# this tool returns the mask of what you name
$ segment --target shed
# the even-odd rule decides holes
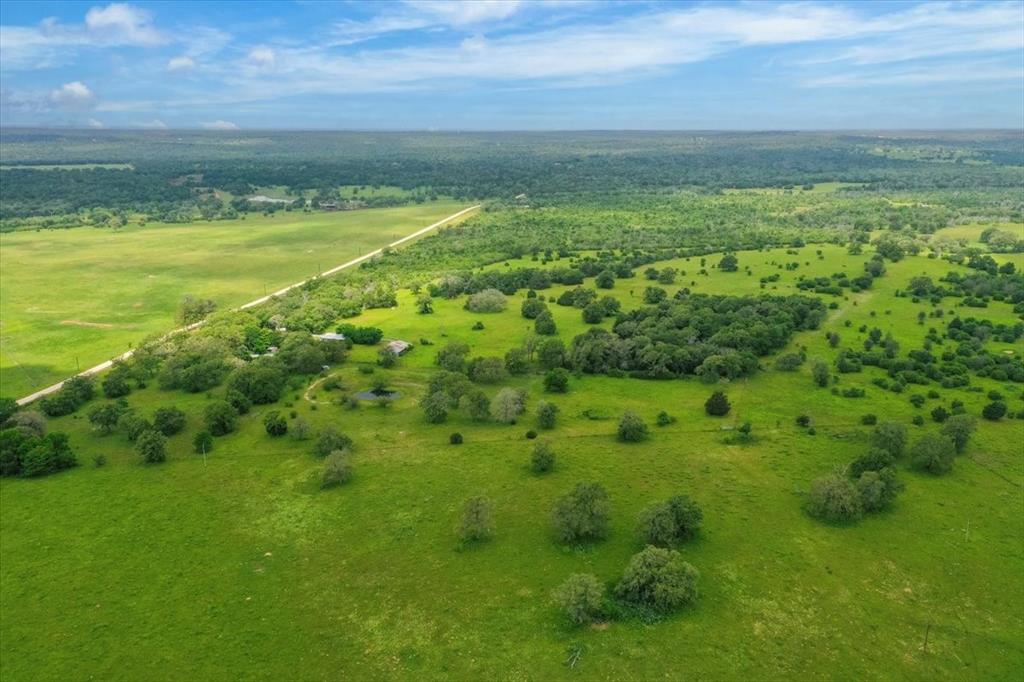
[[[329,333],[317,334],[313,336],[322,341],[344,341],[346,337],[340,333],[327,332]]]
[[[402,340],[391,340],[386,344],[386,348],[398,356],[402,355],[407,352],[412,348],[412,344]]]

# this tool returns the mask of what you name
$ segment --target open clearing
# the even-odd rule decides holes
[[[171,329],[183,294],[215,300],[221,309],[237,305],[383,246],[465,207],[449,200],[404,207],[328,213],[279,213],[271,217],[251,215],[245,220],[133,226],[118,230],[86,228],[0,234],[0,261],[5,285],[0,288],[0,385],[4,396],[21,396],[125,351],[151,334]]]
[[[10,679],[155,678],[169,671],[195,679],[652,679],[684,675],[698,679],[1012,680],[1024,665],[1024,596],[1019,589],[1022,554],[1022,421],[982,422],[968,451],[943,478],[899,468],[907,489],[892,509],[848,527],[826,526],[801,512],[801,493],[812,479],[864,452],[868,430],[858,420],[868,411],[902,423],[956,397],[977,415],[986,394],[946,388],[921,409],[870,382],[885,373],[876,368],[842,376],[840,387],[864,387],[867,398],[844,398],[814,387],[807,365],[793,374],[770,369],[724,386],[734,407],[724,420],[705,416],[702,405],[713,387],[694,380],[650,381],[593,376],[573,377],[568,395],[543,394],[539,373],[506,381],[529,391],[528,415],[515,426],[473,423],[459,410],[444,424],[425,424],[418,405],[438,346],[453,340],[471,344],[473,355],[498,355],[519,344],[533,326],[519,315],[521,291],[502,314],[474,314],[463,309],[464,298],[437,301],[434,315],[416,315],[413,293],[402,291],[397,308],[367,311],[351,322],[381,326],[387,338],[430,339],[436,346],[418,345],[391,370],[357,371],[376,360],[376,348],[358,346],[337,372],[347,393],[364,390],[381,374],[403,395],[390,408],[341,409],[317,386],[315,403],[302,399],[303,388],[289,392],[284,403],[254,408],[204,461],[189,446],[210,396],[146,388],[128,398],[144,415],[171,399],[189,415],[187,431],[170,438],[167,464],[144,467],[123,435],[96,436],[82,414],[51,420],[51,429],[69,432],[83,467],[43,479],[2,480],[4,559],[0,573],[1,650]],[[679,491],[692,495],[704,509],[704,531],[682,553],[702,572],[698,604],[653,625],[631,619],[591,629],[572,629],[549,600],[549,591],[571,573],[587,571],[612,582],[640,545],[633,528],[640,509]],[[797,334],[789,348],[806,345],[809,358],[832,358],[824,332],[835,331],[856,348],[862,323],[891,331],[906,349],[920,345],[928,328],[914,319],[927,304],[893,296],[912,276],[968,270],[923,256],[892,263],[866,296],[822,297],[841,305],[821,329]],[[754,272],[696,274],[698,257],[672,262],[689,273],[678,281],[702,293],[755,293],[760,275],[782,274],[769,293],[796,293],[796,277],[860,270],[866,256],[849,256],[842,247],[810,245],[794,256],[781,249],[739,253],[740,266]],[[332,423],[355,439],[355,479],[341,489],[319,491],[320,462],[310,455],[310,443],[266,436],[261,419],[270,409],[293,411],[319,429]],[[552,541],[548,521],[553,499],[584,479],[600,481],[612,496],[612,530],[603,543],[569,548]],[[538,478],[528,471],[533,407],[543,397],[561,407],[557,429],[546,433],[559,457],[554,472]],[[496,536],[486,544],[459,552],[455,534],[463,499],[481,493],[494,500]],[[652,438],[640,446],[615,442],[617,417],[634,408],[652,427]],[[577,309],[551,305],[562,340],[587,330]],[[639,274],[608,291],[632,309],[648,283]],[[751,420],[758,442],[742,446],[723,443],[724,429]],[[959,313],[1013,323],[1009,303]],[[973,385],[1017,394],[1016,386],[975,378]],[[679,418],[671,427],[652,426],[662,408]],[[812,417],[817,436],[793,425],[802,412]],[[800,270],[786,273],[770,263],[800,260]],[[574,670],[564,664],[569,648],[583,651]],[[453,430],[466,435],[462,447],[447,445]],[[109,459],[102,469],[89,464],[100,453]],[[556,285],[542,294],[555,298],[566,288]],[[509,265],[538,265],[527,258]]]

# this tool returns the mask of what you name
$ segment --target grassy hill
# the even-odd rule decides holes
[[[776,371],[769,356],[754,376],[713,386],[692,379],[661,381],[574,375],[568,394],[545,394],[539,371],[483,388],[489,395],[508,385],[528,391],[527,414],[515,425],[473,422],[459,409],[444,424],[426,424],[418,403],[434,370],[434,351],[452,340],[468,343],[474,355],[495,356],[520,345],[533,326],[518,313],[524,290],[514,295],[503,313],[479,314],[464,310],[465,297],[434,301],[434,314],[417,314],[414,293],[402,289],[395,308],[368,310],[350,321],[417,344],[393,369],[376,368],[377,348],[356,346],[348,360],[328,371],[343,387],[327,392],[319,376],[290,387],[282,404],[256,407],[205,458],[191,452],[203,408],[225,389],[193,395],[147,387],[127,399],[143,415],[171,402],[188,413],[188,428],[170,439],[168,463],[144,467],[123,435],[99,436],[81,412],[50,421],[50,429],[68,432],[82,467],[47,478],[1,481],[0,648],[6,679],[133,679],[175,676],[208,679],[647,679],[686,676],[705,679],[1011,680],[1024,666],[1022,464],[1023,421],[984,421],[950,474],[936,478],[896,464],[906,489],[891,509],[848,526],[828,526],[802,511],[809,482],[864,453],[871,428],[861,423],[867,413],[908,426],[912,440],[939,427],[927,416],[933,407],[961,400],[969,414],[978,415],[993,389],[1006,395],[1012,411],[1022,410],[1020,385],[973,377],[974,389],[941,389],[919,409],[908,398],[935,385],[896,394],[872,383],[886,372],[873,367],[840,376],[837,388],[863,388],[866,396],[849,399],[813,384],[809,362],[836,358],[825,332],[839,333],[842,347],[858,348],[866,337],[861,324],[891,332],[905,351],[920,346],[934,320],[916,322],[929,303],[895,295],[916,275],[939,276],[966,268],[920,255],[893,262],[868,291],[821,299],[837,303],[820,329],[797,333],[782,354],[805,346],[809,361],[798,372]],[[612,585],[642,544],[634,528],[640,509],[677,493],[687,493],[704,508],[703,531],[680,551],[701,573],[697,604],[661,619],[624,618],[583,628],[571,627],[548,596],[570,573],[589,572]],[[797,278],[861,272],[866,255],[850,255],[840,246],[738,252],[740,271],[701,274],[698,256],[654,264],[686,270],[672,287],[717,294],[798,294]],[[604,542],[568,546],[554,541],[549,523],[553,501],[581,480],[603,483],[611,498],[611,532]],[[354,439],[354,479],[338,489],[320,490],[322,463],[311,454],[312,441],[268,437],[261,420],[272,409],[322,428],[332,424]],[[496,533],[489,542],[463,549],[455,534],[464,500],[483,493],[493,501]],[[529,472],[534,406],[545,398],[561,408],[556,428],[540,432],[556,452],[555,471],[541,477]],[[343,408],[336,398],[366,389],[380,376],[401,395],[389,407]],[[631,408],[652,428],[648,442],[628,445],[614,439],[619,416]],[[941,306],[957,313],[1012,324],[1018,319],[1007,302],[973,310],[946,298]],[[548,305],[565,342],[588,328],[576,308]],[[628,311],[639,306],[647,282],[640,273],[608,290]],[[725,390],[733,407],[725,418],[708,417],[702,406],[713,389]],[[735,427],[749,420],[755,443],[729,443]],[[989,351],[1022,353],[1021,344],[987,343]],[[488,268],[539,267],[528,257]],[[653,426],[661,409],[678,419],[668,427]],[[550,300],[566,289],[558,285],[539,292]],[[797,415],[808,415],[814,430],[795,425]],[[1024,256],[997,257],[1024,268]],[[456,430],[466,439],[459,447],[448,443]],[[762,290],[760,278],[780,275]]]

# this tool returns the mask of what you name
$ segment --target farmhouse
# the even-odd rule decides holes
[[[393,340],[386,343],[386,348],[398,356],[400,356],[409,351],[412,347],[411,343],[401,340]]]

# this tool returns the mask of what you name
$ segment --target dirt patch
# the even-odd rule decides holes
[[[63,320],[59,323],[63,325],[96,328],[112,328],[116,325],[105,323],[100,323],[77,320]]]

